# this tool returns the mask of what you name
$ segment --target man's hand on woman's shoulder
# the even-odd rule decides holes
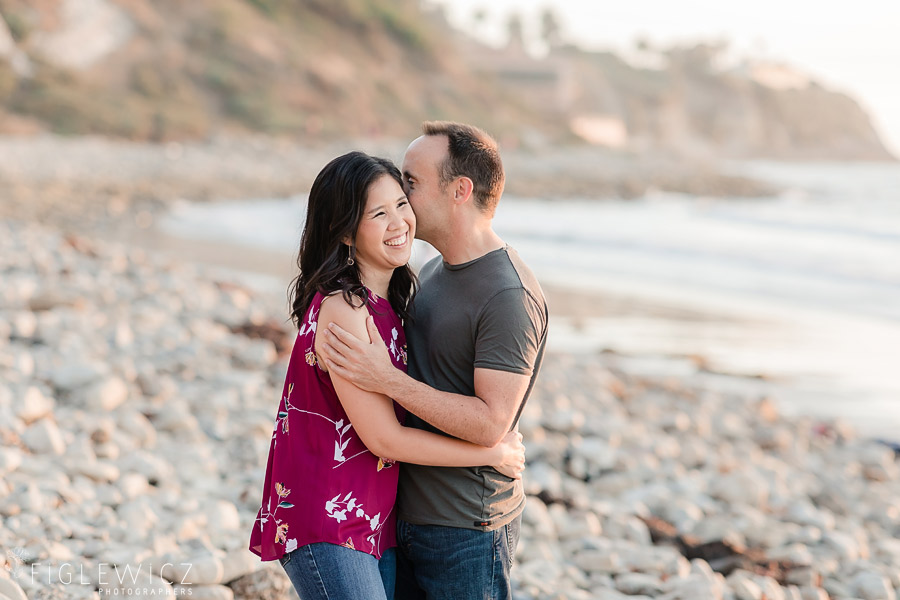
[[[362,340],[333,322],[329,323],[324,333],[324,341],[322,352],[328,370],[350,381],[362,389],[391,396],[386,384],[390,375],[396,370],[392,362],[387,348],[371,316],[366,318],[366,326],[370,340]]]

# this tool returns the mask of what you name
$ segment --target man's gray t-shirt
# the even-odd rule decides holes
[[[423,267],[419,276],[421,287],[413,302],[412,319],[406,326],[410,376],[438,390],[474,396],[474,370],[479,367],[531,376],[522,406],[530,393],[539,369],[547,336],[548,314],[542,291],[536,279],[515,250],[506,246],[465,264],[448,265],[438,256]],[[429,467],[404,463],[401,468],[398,495],[399,518],[414,524],[442,525],[488,531],[501,527],[520,514],[524,507],[525,497],[520,480],[512,480],[490,467]],[[443,433],[410,413],[405,425]]]

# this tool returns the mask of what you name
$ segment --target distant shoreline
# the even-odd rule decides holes
[[[78,231],[119,225],[118,221],[170,205],[176,198],[197,201],[285,197],[306,192],[320,168],[335,156],[356,148],[400,162],[408,140],[349,140],[307,147],[268,137],[219,138],[209,142],[156,144],[128,142],[96,137],[69,138],[50,135],[27,137],[0,136],[0,183],[4,190],[0,216],[35,221]],[[652,190],[720,197],[754,197],[776,194],[776,186],[750,178],[724,173],[712,161],[683,159],[651,154],[638,156],[592,147],[550,148],[537,152],[522,150],[503,150],[507,174],[506,193],[513,196],[555,198],[637,198]]]

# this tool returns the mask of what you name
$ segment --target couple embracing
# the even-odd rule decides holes
[[[291,286],[292,314],[299,329],[289,364],[271,443],[261,505],[250,539],[250,550],[265,560],[279,560],[302,599],[440,599],[511,598],[510,574],[525,500],[521,482],[525,451],[515,425],[537,375],[547,336],[548,312],[539,284],[522,260],[492,229],[492,219],[505,182],[497,143],[481,129],[457,123],[428,122],[406,151],[400,172],[392,162],[355,151],[332,160],[318,175],[311,189],[298,260],[299,274]],[[408,265],[413,237],[428,241],[442,254],[423,266],[417,279]]]

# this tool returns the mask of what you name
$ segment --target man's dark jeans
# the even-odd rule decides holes
[[[415,525],[399,520],[397,525],[398,537],[396,600],[417,600],[427,598],[431,600],[507,600],[512,598],[510,573],[519,537],[521,519],[521,514],[508,524],[496,530],[487,532],[453,527],[426,525]]]

